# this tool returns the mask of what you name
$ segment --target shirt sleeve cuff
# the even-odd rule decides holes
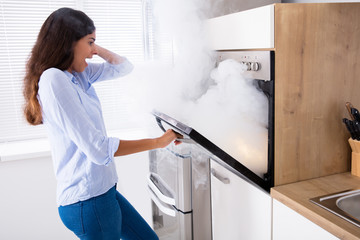
[[[107,165],[114,160],[114,157],[115,153],[118,149],[120,143],[120,139],[112,137],[110,137],[109,140],[109,158],[108,162],[105,163],[105,165]]]
[[[107,62],[105,63],[107,64],[114,68],[115,70],[119,75],[119,77],[124,76],[130,73],[134,69],[134,65],[129,61],[128,60],[128,59],[124,57],[124,61],[122,63],[118,64],[111,64]]]

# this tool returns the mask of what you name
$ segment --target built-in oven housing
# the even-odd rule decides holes
[[[225,51],[216,51],[216,63],[218,64],[222,61],[229,59],[232,59],[245,65],[246,68],[242,74],[244,78],[252,79],[256,85],[266,96],[268,100],[267,133],[267,162],[266,160],[267,167],[267,171],[263,173],[263,176],[259,176],[235,159],[232,159],[224,154],[219,154],[223,160],[219,162],[219,163],[256,186],[270,193],[270,188],[274,186],[274,121],[275,73],[275,52],[270,50],[266,51],[255,51],[227,50]]]

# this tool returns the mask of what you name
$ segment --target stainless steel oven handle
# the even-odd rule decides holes
[[[159,117],[155,117],[156,119],[156,121],[158,125],[163,132],[166,132],[167,131],[163,125],[162,121]],[[172,127],[172,131],[173,131],[177,134],[181,136],[184,134],[178,132],[178,130],[174,130],[173,128],[176,128],[174,126],[168,123],[170,127],[171,126]]]
[[[178,135],[177,141],[178,141],[191,144],[195,143],[189,136],[192,130],[193,129],[164,114],[156,111],[154,109],[153,114],[155,117],[157,123],[161,130],[164,132],[167,130],[164,125],[163,122],[173,131]]]
[[[164,214],[174,217],[176,216],[176,212],[175,210],[168,207],[162,204],[155,194],[154,193],[149,187],[148,189],[149,193],[152,200],[156,205]]]
[[[159,117],[155,117],[156,119],[156,121],[158,125],[163,132],[166,132],[166,130],[163,125],[160,118]]]
[[[230,179],[222,176],[213,168],[211,168],[211,174],[220,181],[225,184],[230,184]]]
[[[171,130],[176,133],[179,137],[175,140],[185,143],[187,143],[191,144],[196,143],[186,135],[182,134],[184,133],[179,133],[179,131],[178,130],[174,130],[174,126],[170,125],[172,127]],[[156,117],[156,121],[158,125],[163,132],[165,132],[167,131],[164,126],[161,119],[158,117]]]
[[[147,179],[149,188],[150,188],[157,197],[158,198],[165,203],[172,205],[175,205],[175,199],[164,195],[158,188],[151,179],[151,174],[150,172]]]

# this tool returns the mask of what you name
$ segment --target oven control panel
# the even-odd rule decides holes
[[[258,62],[251,62],[241,61],[243,62],[239,62],[243,64],[248,68],[245,70],[250,71],[259,71],[260,69],[261,64]]]
[[[227,59],[233,59],[237,61],[245,66],[245,70],[243,74],[245,78],[259,79],[267,81],[271,80],[271,51],[218,51],[216,60],[217,64]]]

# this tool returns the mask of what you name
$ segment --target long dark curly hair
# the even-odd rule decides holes
[[[95,28],[93,21],[83,12],[69,8],[60,8],[52,13],[43,24],[41,28],[30,56],[26,65],[26,73],[24,79],[24,86],[23,93],[25,100],[24,113],[27,121],[34,126],[42,123],[42,117],[41,108],[37,97],[39,86],[39,79],[41,75],[45,70],[53,67],[62,70],[68,70],[72,63],[74,58],[74,50],[73,50],[75,43],[83,37],[94,32]]]

